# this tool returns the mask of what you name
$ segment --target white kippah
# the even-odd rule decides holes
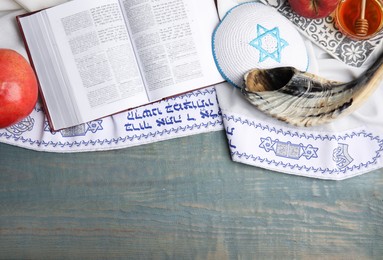
[[[245,73],[254,68],[267,68],[291,66],[303,71],[307,70],[309,64],[309,60],[306,47],[302,37],[288,19],[287,19],[273,8],[260,3],[251,2],[238,5],[229,11],[215,30],[213,37],[213,54],[218,68],[224,78],[236,87],[240,87],[243,83],[243,77]]]

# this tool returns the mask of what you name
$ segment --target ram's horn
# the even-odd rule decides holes
[[[359,78],[347,83],[341,83],[328,80],[309,73],[299,71],[292,67],[284,67],[268,69],[254,69],[245,74],[245,83],[242,89],[242,92],[249,102],[265,113],[278,119],[297,126],[308,126],[317,125],[330,122],[339,117],[349,114],[359,107],[374,91],[382,82],[383,74],[383,52],[371,67],[364,72]]]

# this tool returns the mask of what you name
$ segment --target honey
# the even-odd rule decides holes
[[[355,24],[356,20],[360,18],[361,10],[361,0],[341,0],[337,8],[336,13],[336,23],[339,28],[339,30],[347,36],[353,39],[367,39],[373,36],[381,30],[383,25],[383,3],[379,0],[366,0],[365,19],[369,20],[368,21],[368,31],[367,35],[362,37],[356,35],[355,28]]]

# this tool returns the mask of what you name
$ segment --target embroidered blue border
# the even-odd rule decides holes
[[[39,140],[33,140],[30,138],[25,138],[21,136],[16,136],[11,134],[7,132],[0,133],[0,138],[11,139],[16,142],[27,143],[32,146],[43,147],[50,147],[54,148],[56,147],[67,148],[87,146],[91,146],[99,145],[99,146],[116,144],[121,143],[125,143],[144,140],[146,139],[158,137],[190,131],[197,129],[206,129],[211,127],[222,126],[223,124],[222,117],[220,117],[215,120],[204,123],[198,123],[183,125],[176,128],[166,129],[160,131],[156,131],[150,132],[146,134],[135,135],[115,138],[109,139],[98,139],[86,141],[60,142],[47,142]],[[186,93],[180,96],[175,96],[159,102],[168,102],[171,100],[181,100],[192,97],[204,96],[217,93],[214,87],[208,87],[203,89],[202,89],[191,92]],[[216,99],[216,95],[212,97]],[[218,100],[217,105],[218,107]]]
[[[92,145],[100,145],[100,146],[137,141],[144,139],[148,139],[160,136],[169,135],[175,133],[190,131],[196,129],[201,129],[218,126],[223,124],[221,119],[214,122],[203,123],[183,126],[176,128],[166,129],[162,131],[157,131],[146,134],[137,135],[107,139],[98,139],[86,141],[60,142],[48,142],[37,140],[32,140],[31,138],[17,137],[11,134],[5,132],[0,134],[0,138],[3,137],[7,139],[11,139],[17,142],[26,143],[40,147],[54,147],[68,148],[85,146],[86,147]]]
[[[194,92],[188,92],[183,94],[179,96],[176,96],[165,99],[160,101],[159,103],[164,102],[171,100],[175,100],[182,99],[180,100],[184,99],[189,98],[193,96],[197,97],[200,95],[215,94],[216,92],[215,88],[213,87],[207,87],[202,89],[201,89],[193,91]]]
[[[329,134],[321,135],[312,133],[308,134],[304,133],[299,133],[298,131],[288,130],[284,130],[281,128],[266,125],[231,115],[229,116],[223,112],[222,117],[228,121],[234,121],[235,123],[239,123],[263,130],[272,133],[281,134],[285,136],[303,138],[307,140],[313,139],[314,140],[323,140],[333,141],[331,140],[339,141],[361,136],[377,142],[380,148],[374,153],[376,154],[369,162],[340,169],[332,169],[319,167],[315,168],[316,167],[287,163],[280,161],[272,160],[251,154],[241,153],[237,151],[231,151],[231,155],[240,158],[244,158],[247,160],[251,160],[254,162],[258,161],[261,163],[265,163],[269,165],[273,165],[279,167],[287,168],[291,170],[295,169],[308,171],[316,173],[318,172],[324,174],[336,174],[350,172],[364,168],[366,168],[371,165],[376,165],[378,158],[382,157],[383,147],[383,141],[380,137],[367,132],[365,130],[355,131],[338,136],[334,134],[330,135]]]

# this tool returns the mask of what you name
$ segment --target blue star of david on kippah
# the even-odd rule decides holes
[[[257,27],[257,37],[250,42],[249,44],[253,47],[259,50],[260,54],[259,62],[262,62],[268,58],[274,59],[278,62],[282,61],[281,60],[281,50],[289,45],[285,40],[281,38],[279,32],[279,28],[275,27],[273,29],[269,30],[262,26],[258,24]]]

